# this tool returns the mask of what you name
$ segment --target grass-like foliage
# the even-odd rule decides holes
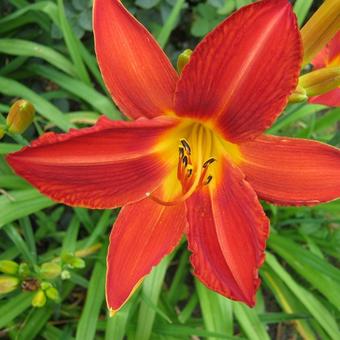
[[[333,202],[315,207],[286,208],[263,204],[271,222],[271,235],[268,242],[266,261],[260,272],[263,283],[258,293],[256,307],[252,309],[240,303],[233,302],[207,289],[191,275],[185,240],[147,276],[141,287],[114,318],[109,318],[105,303],[104,287],[106,266],[105,259],[109,232],[118,211],[95,211],[78,208],[74,209],[56,203],[43,196],[11,171],[4,159],[4,155],[17,150],[46,131],[60,131],[92,125],[102,113],[113,119],[123,118],[107,94],[100,75],[94,54],[91,26],[92,0],[1,0],[0,8],[0,124],[4,121],[11,103],[18,98],[25,98],[35,106],[37,113],[34,123],[23,135],[6,136],[0,143],[0,260],[12,260],[3,264],[6,278],[14,276],[18,278],[10,292],[0,295],[0,338],[21,339],[75,339],[79,340],[102,339],[220,339],[281,339],[301,337],[307,339],[339,339],[340,281],[339,258],[340,250],[340,203]],[[174,62],[180,52],[187,48],[193,48],[201,38],[229,13],[252,1],[246,0],[129,0],[124,3],[153,34]],[[274,134],[309,138],[340,146],[340,135],[336,128],[340,118],[340,109],[302,103],[289,105],[270,131]],[[311,15],[320,2],[309,0],[296,0],[295,9],[300,25]]]

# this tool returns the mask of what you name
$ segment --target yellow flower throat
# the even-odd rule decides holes
[[[164,197],[169,199],[160,198],[155,193],[146,193],[147,197],[162,205],[169,206],[178,204],[185,201],[195,192],[203,187],[208,185],[213,186],[217,185],[222,173],[221,159],[226,158],[234,163],[238,163],[241,157],[237,145],[227,142],[218,134],[210,128],[201,123],[190,121],[186,121],[161,139],[160,147],[169,150],[169,144],[170,142],[171,156],[168,151],[164,153],[167,162],[171,163],[172,172],[163,184]],[[174,158],[174,148],[179,155]]]

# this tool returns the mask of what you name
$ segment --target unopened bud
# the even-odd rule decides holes
[[[19,266],[18,272],[19,276],[24,277],[24,278],[30,275],[30,271],[29,267],[27,263],[21,263]]]
[[[186,49],[178,56],[177,63],[177,69],[179,74],[181,74],[184,67],[189,61],[192,54],[193,53],[192,50],[188,49]]]
[[[62,255],[62,258],[63,262],[67,264],[70,268],[76,268],[80,269],[85,267],[85,261],[82,259],[70,253],[66,253]]]
[[[19,284],[19,280],[17,277],[6,275],[0,275],[0,294],[6,294],[10,292],[11,292],[17,288]]]
[[[7,123],[8,131],[12,133],[22,133],[29,127],[32,122],[34,118],[35,112],[35,108],[31,103],[26,100],[21,99],[15,102],[11,107],[8,114],[7,119]]]
[[[53,262],[50,262],[42,264],[40,271],[41,276],[45,279],[53,279],[59,276],[61,272],[61,266],[57,263]]]
[[[52,285],[50,282],[44,281],[40,283],[40,285],[43,290],[45,290],[53,286]]]
[[[85,267],[85,261],[82,259],[78,257],[74,257],[70,262],[71,263],[69,263],[71,267],[75,268],[80,269]]]
[[[306,94],[306,92],[304,88],[299,84],[292,94],[290,95],[289,100],[290,103],[297,103],[306,101],[308,98]]]
[[[71,275],[69,271],[65,270],[64,269],[61,273],[61,278],[62,280],[66,280],[71,278]]]
[[[326,0],[313,15],[303,27],[301,30],[301,36],[303,44],[304,52],[304,58],[303,63],[304,65],[308,64],[335,35],[340,28],[340,0]]]
[[[0,263],[0,271],[6,274],[16,274],[18,271],[19,266],[16,262],[9,260],[1,260]]]
[[[33,307],[41,308],[42,307],[46,304],[46,296],[43,290],[41,289],[39,289],[35,294],[32,299],[32,301],[31,303]]]
[[[303,75],[299,79],[299,83],[305,90],[308,97],[311,97],[323,94],[333,90],[340,86],[340,67],[326,67],[311,72]]]
[[[47,289],[46,289],[45,293],[47,297],[51,300],[55,301],[59,301],[60,300],[60,296],[58,290],[56,288],[52,287],[51,287]]]

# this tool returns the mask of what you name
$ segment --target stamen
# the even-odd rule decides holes
[[[188,157],[186,156],[184,156],[182,160],[183,163],[186,168],[188,164]]]
[[[203,141],[206,143],[211,144],[211,135],[205,136],[205,129],[199,125],[195,125],[192,131],[192,137],[194,145],[197,145],[197,153],[194,158],[195,161],[194,166],[191,159],[191,148],[187,140],[183,138],[180,139],[179,152],[179,159],[177,167],[177,177],[181,184],[182,188],[182,194],[179,194],[173,201],[165,201],[155,196],[149,192],[145,195],[159,204],[167,206],[172,206],[183,202],[191,196],[196,191],[202,187],[202,185],[208,185],[213,178],[211,175],[207,176],[208,167],[217,160],[212,157],[207,160],[203,163]]]
[[[204,161],[203,168],[205,168],[209,166],[209,165],[216,161],[216,159],[212,157],[213,158],[208,159],[205,163]]]
[[[211,181],[213,177],[210,175],[209,175],[206,180],[204,184],[204,185],[208,185]]]
[[[187,170],[188,175],[186,176],[190,177],[192,175],[193,171],[193,169],[191,165]]]
[[[179,147],[179,157],[182,159],[184,156],[184,148],[183,147]]]
[[[181,140],[180,138],[180,141],[184,148],[186,152],[190,155],[191,155],[191,148],[189,144],[186,139],[182,138]]]

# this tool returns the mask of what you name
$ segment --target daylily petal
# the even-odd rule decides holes
[[[190,117],[211,122],[223,134],[225,138],[233,142],[244,140],[259,134],[273,123],[286,104],[289,94],[296,88],[302,56],[302,50],[300,38],[295,16],[292,11],[291,6],[287,0],[264,0],[244,7],[227,19],[213,31],[197,46],[184,70],[176,88],[175,99],[175,110],[178,115]]]
[[[245,174],[247,180],[262,199],[281,205],[311,205],[329,201],[340,197],[340,150],[334,147],[319,142],[301,139],[283,137],[267,136],[264,135],[252,141],[238,145],[244,161],[238,165]]]
[[[139,285],[145,275],[149,273],[154,266],[167,254],[171,252],[178,243],[181,237],[186,224],[185,208],[183,204],[167,207],[158,204],[149,199],[144,199],[142,201],[123,207],[113,228],[110,238],[110,243],[107,261],[107,267],[106,294],[108,306],[112,314],[120,308]]]
[[[265,243],[269,230],[269,223],[266,217],[254,191],[244,179],[239,169],[233,167],[223,159],[223,177],[215,187],[208,185],[193,195],[187,202],[189,229],[188,236],[189,248],[193,253],[191,260],[196,276],[211,289],[229,298],[244,302],[251,306],[255,305],[255,294],[260,282],[258,275],[258,268],[263,263]]]
[[[177,74],[170,62],[150,33],[132,16],[118,0],[94,0],[94,17],[93,21],[96,53],[98,62],[106,85],[115,102],[126,115],[132,118],[137,118],[142,116],[149,117],[159,116],[172,109],[172,100],[177,79]]]
[[[132,122],[112,121],[103,117],[96,126],[63,134],[48,133],[32,143],[32,145],[8,156],[7,160],[17,174],[23,177],[45,194],[55,200],[66,204],[94,208],[113,208],[145,197],[145,193],[158,187],[164,177],[170,172],[171,165],[164,155],[167,144],[163,142],[161,147],[158,147],[163,135],[177,124],[174,119],[161,117],[150,120],[142,119]]]
[[[320,104],[329,106],[334,107],[339,107],[340,105],[340,88],[335,89],[325,94],[309,98],[309,102],[315,104]]]

